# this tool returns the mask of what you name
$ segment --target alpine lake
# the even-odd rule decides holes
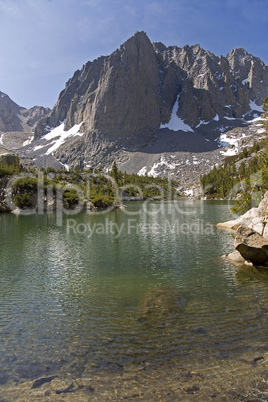
[[[0,401],[6,401],[97,401],[138,400],[149,401],[260,400],[268,390],[268,270],[249,267],[236,267],[220,256],[233,251],[234,232],[215,227],[217,223],[231,219],[229,201],[200,201],[183,200],[174,202],[126,203],[126,209],[68,215],[53,213],[23,215],[1,214],[0,277]]]

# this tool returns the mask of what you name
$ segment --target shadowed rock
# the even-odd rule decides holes
[[[268,239],[268,227],[267,223],[268,215],[268,190],[264,195],[262,200],[257,208],[252,208],[244,214],[240,216],[235,220],[219,223],[216,225],[219,227],[228,229],[237,230],[241,226],[246,227],[252,229],[256,232],[263,236],[263,237]]]
[[[236,49],[225,57],[218,57],[196,45],[191,47],[187,45],[182,48],[175,46],[167,47],[160,43],[152,43],[145,32],[138,32],[110,55],[101,57],[91,62],[87,62],[81,69],[76,71],[61,93],[52,111],[38,122],[35,129],[35,140],[39,140],[45,134],[63,122],[65,131],[77,124],[82,123],[79,136],[71,137],[55,151],[54,156],[62,163],[71,166],[84,166],[84,163],[97,166],[109,167],[116,158],[118,164],[127,162],[137,151],[155,155],[166,152],[206,152],[215,150],[219,147],[215,141],[223,127],[241,126],[241,118],[251,112],[250,101],[257,100],[258,108],[266,97],[268,88],[268,67],[260,60],[241,49]],[[168,126],[174,116],[176,123]],[[147,158],[146,165],[150,163]]]
[[[264,239],[260,234],[251,229],[241,226],[237,229],[235,241],[234,245],[236,249],[242,256],[246,260],[250,261],[256,265],[263,265],[268,262],[268,240]]]

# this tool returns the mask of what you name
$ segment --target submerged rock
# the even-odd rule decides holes
[[[146,294],[142,302],[139,320],[140,321],[149,325],[165,325],[174,319],[176,313],[184,308],[186,304],[186,297],[180,293],[178,289],[170,288],[153,288]]]
[[[236,249],[241,255],[244,259],[250,261],[256,265],[263,265],[268,262],[268,240],[264,239],[264,237],[259,234],[252,229],[241,226],[237,229],[234,245]]]
[[[48,383],[49,383],[56,378],[60,377],[57,375],[53,375],[53,376],[38,378],[40,379],[35,380],[32,386],[32,389],[34,389],[42,386],[43,384]]]

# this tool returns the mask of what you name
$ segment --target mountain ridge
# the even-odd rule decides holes
[[[12,149],[16,149],[22,147],[26,142],[29,143],[33,138],[35,126],[39,120],[50,112],[51,109],[40,106],[35,106],[29,109],[22,107],[17,104],[6,94],[0,91],[0,135],[1,137],[0,144],[11,150]]]
[[[233,128],[248,126],[248,121],[260,115],[262,103],[268,92],[268,67],[258,58],[251,55],[242,48],[234,49],[225,56],[216,56],[197,45],[180,47],[174,46],[165,46],[162,42],[152,43],[145,32],[137,32],[110,55],[100,57],[83,65],[67,82],[52,110],[37,122],[34,132],[34,141],[19,151],[20,156],[34,162],[38,167],[55,166],[101,167],[108,169],[115,159],[123,169],[150,172],[155,164],[161,164],[161,155],[173,156],[178,167],[181,153],[211,153],[220,154],[218,140],[222,134]],[[160,174],[171,173],[168,169]],[[176,124],[171,124],[172,118]]]
[[[125,84],[127,90],[129,86],[125,82],[125,69],[128,68],[128,79],[134,71],[139,80],[140,51],[144,63],[142,64],[143,72],[153,85],[160,86],[160,88],[152,88],[161,90],[160,97],[157,101],[156,111],[156,116],[149,116],[154,123],[151,128],[159,128],[159,124],[168,122],[173,106],[179,92],[181,92],[180,107],[180,113],[185,122],[196,127],[202,121],[209,121],[218,114],[233,118],[240,118],[248,111],[249,99],[254,98],[258,106],[262,105],[268,85],[268,69],[260,59],[249,54],[243,49],[233,49],[226,57],[216,56],[197,45],[180,48],[173,46],[166,47],[161,42],[161,45],[152,43],[144,32],[138,32],[128,40],[118,49],[109,56],[102,56],[92,62],[86,63],[81,70],[77,70],[67,83],[51,113],[45,123],[36,128],[35,139],[44,134],[46,126],[55,127],[65,120],[66,129],[87,119],[85,131],[107,128],[101,117],[105,107],[105,113],[109,112],[109,103],[103,99],[105,91],[112,80],[112,87],[118,91],[120,101],[126,96],[125,92],[116,87],[116,81],[118,77],[112,71],[115,67],[119,68],[121,80],[121,86]],[[195,90],[193,95],[203,97],[201,106],[196,102],[189,102],[193,109],[189,113],[188,100],[186,95],[190,85],[181,83],[190,75],[191,84]],[[217,91],[217,102],[213,96],[213,104],[203,91],[213,89]],[[226,105],[226,99],[235,101],[231,110],[222,111],[222,105]],[[254,69],[259,71],[260,79],[253,84],[255,78]],[[122,121],[115,121],[116,128],[119,132]],[[230,79],[231,83],[227,87],[219,86]],[[235,86],[243,81],[244,88]],[[88,114],[93,112],[93,117],[88,120]],[[84,109],[91,105],[87,114]],[[153,104],[155,92],[150,99]],[[81,98],[87,94],[86,102]],[[260,85],[259,80],[263,81],[264,85]],[[238,65],[240,75],[236,72]],[[99,80],[101,89],[97,87]],[[231,92],[238,92],[235,96]],[[153,58],[153,52],[157,55]]]

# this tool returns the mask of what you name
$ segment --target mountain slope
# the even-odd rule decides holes
[[[65,120],[65,130],[84,121],[84,133],[97,129],[103,131],[111,138],[126,135],[148,132],[159,129],[160,125],[169,122],[174,103],[179,99],[177,103],[178,114],[192,129],[215,118],[242,118],[250,109],[250,101],[261,106],[267,93],[268,85],[268,69],[261,60],[250,55],[242,49],[236,49],[224,58],[215,56],[197,46],[179,48],[175,46],[166,48],[163,44],[152,44],[144,32],[138,32],[110,56],[100,58],[83,66],[81,71],[77,71],[67,83],[50,115],[36,128],[36,138],[44,134],[48,127],[55,127]]]
[[[13,149],[20,148],[24,144],[32,139],[35,125],[38,121],[50,112],[50,109],[38,106],[28,109],[21,107],[11,100],[8,95],[0,91],[0,145],[4,145],[7,149]]]
[[[249,54],[244,49],[235,49],[225,57],[218,57],[196,45],[179,48],[175,46],[167,47],[161,43],[151,43],[145,32],[138,32],[112,54],[87,63],[68,81],[51,113],[39,121],[35,130],[35,141],[20,151],[21,156],[39,159],[36,163],[43,167],[53,163],[55,167],[63,165],[84,167],[91,166],[110,167],[114,159],[120,166],[128,171],[150,171],[156,163],[161,163],[161,155],[173,156],[179,162],[182,153],[204,153],[209,154],[213,151],[218,155],[219,142],[215,141],[223,133],[235,127],[245,127],[252,118],[259,116],[263,101],[268,92],[268,67],[259,59]],[[163,169],[163,175],[170,169]]]

